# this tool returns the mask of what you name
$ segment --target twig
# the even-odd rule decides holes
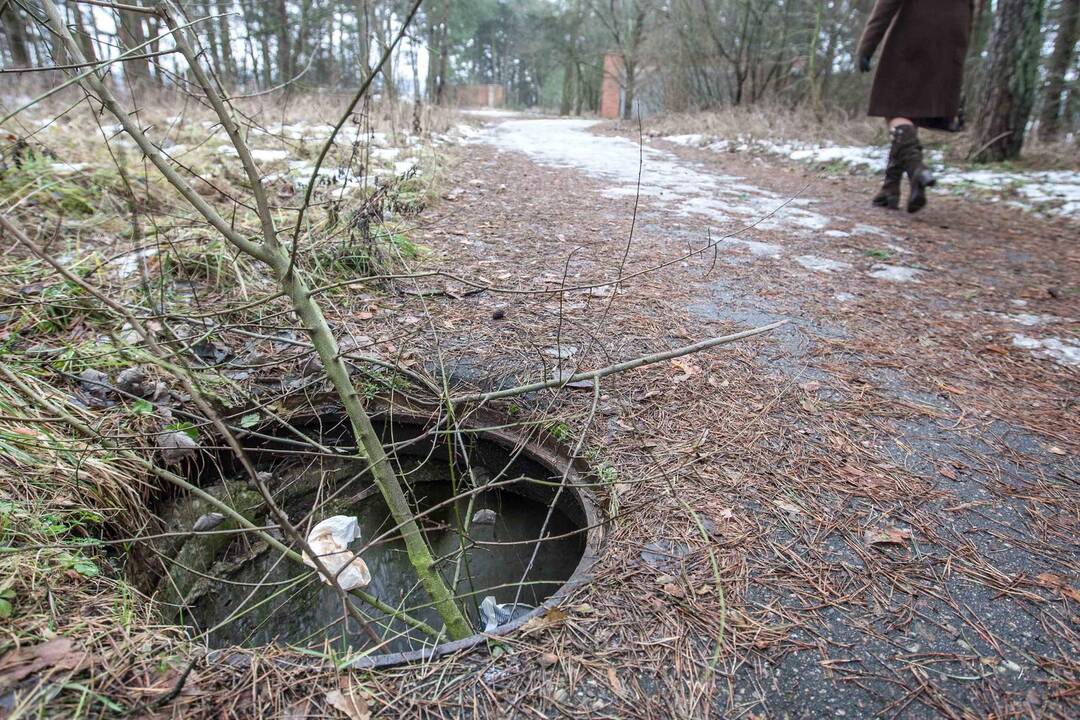
[[[568,378],[559,378],[492,392],[451,397],[448,401],[455,404],[470,403],[483,403],[491,400],[520,395],[545,389],[560,387],[570,383],[588,380],[596,381],[606,376],[631,370],[698,352],[722,345],[769,332],[790,323],[790,320],[782,320],[771,324],[729,335],[715,338],[661,353],[641,357],[599,369],[577,373]]]

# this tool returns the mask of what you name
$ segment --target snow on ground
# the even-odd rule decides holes
[[[643,147],[625,138],[595,135],[587,131],[598,122],[584,119],[524,119],[519,116],[485,128],[476,137],[466,133],[463,142],[488,142],[500,150],[524,153],[540,164],[576,169],[606,182],[605,196],[618,198],[633,197],[639,193],[678,215],[705,218],[708,222],[721,224],[724,229],[767,229],[780,231],[787,236],[843,238],[862,235],[896,241],[888,232],[873,226],[858,224],[848,230],[829,229],[837,220],[814,210],[815,199],[804,197],[788,197],[752,184],[746,178],[713,173],[662,149]],[[784,246],[742,238],[728,238],[718,246],[759,258],[778,259],[785,255]],[[812,272],[834,272],[850,269],[852,265],[832,258],[804,255],[792,258],[800,266]],[[870,275],[889,282],[918,282],[919,269],[879,264]],[[704,136],[680,136],[679,141],[687,145],[706,141]],[[908,253],[906,249],[889,243],[897,253]]]
[[[915,268],[886,264],[874,264],[871,269],[870,276],[879,279],[895,282],[920,282],[918,278],[922,271]]]
[[[807,233],[827,228],[832,219],[811,209],[813,201],[805,198],[790,198],[753,185],[741,177],[719,175],[697,169],[667,151],[645,147],[624,138],[594,135],[586,131],[598,121],[575,119],[510,119],[488,130],[481,139],[503,150],[522,152],[543,164],[576,169],[609,182],[608,197],[632,197],[639,193],[682,215],[698,215],[731,228],[752,223],[758,228]]]
[[[1032,351],[1035,356],[1050,359],[1063,366],[1080,366],[1080,342],[1071,339],[1051,338],[1038,339],[1021,334],[1013,334],[1012,339],[1014,345]]]
[[[515,111],[490,108],[470,108],[460,110],[461,114],[477,117],[490,118],[509,118],[520,117],[521,113]]]
[[[1064,216],[1080,218],[1080,171],[1011,171],[996,169],[979,169],[971,170],[945,165],[941,151],[930,151],[927,156],[928,164],[934,167],[942,186],[957,194],[972,192],[989,195],[991,200],[1026,209]],[[663,140],[679,145],[701,148],[716,152],[755,152],[784,157],[795,161],[821,165],[842,166],[855,171],[876,174],[883,172],[887,160],[888,148],[884,146],[845,146],[826,143],[809,143],[753,138],[741,136],[733,140],[718,139],[698,134],[664,136]]]
[[[848,263],[819,257],[812,255],[803,255],[795,258],[796,262],[805,268],[820,272],[830,272],[847,269],[852,266]]]

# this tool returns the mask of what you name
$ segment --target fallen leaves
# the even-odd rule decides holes
[[[673,376],[671,381],[675,384],[680,384],[698,375],[702,372],[700,367],[684,359],[679,358],[671,361],[671,365],[682,372]]]
[[[521,629],[522,635],[527,635],[553,628],[565,621],[569,615],[563,610],[557,607],[548,609],[545,613],[532,618],[525,622]]]
[[[160,450],[162,459],[167,466],[177,465],[187,458],[195,455],[199,448],[198,443],[185,433],[181,431],[168,431],[160,433],[157,437],[157,443]]]
[[[776,500],[772,503],[780,509],[790,515],[795,516],[801,515],[803,511],[802,508],[788,501],[782,500]]]
[[[892,527],[893,528],[869,529],[864,532],[864,541],[867,546],[884,545],[901,545],[905,544],[912,538],[912,534],[911,530]]]
[[[18,648],[7,653],[0,660],[0,689],[12,688],[27,677],[44,671],[59,672],[76,670],[88,663],[91,657],[88,652],[77,647],[70,638],[57,637],[44,643]]]
[[[1048,572],[1039,574],[1035,579],[1036,583],[1045,588],[1059,592],[1062,596],[1080,604],[1080,590],[1070,585],[1067,579],[1060,575]]]
[[[367,720],[371,719],[370,696],[365,692],[356,690],[344,685],[342,689],[329,691],[325,696],[326,702],[332,707],[352,720]]]

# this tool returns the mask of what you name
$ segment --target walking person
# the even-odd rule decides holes
[[[923,149],[918,138],[918,128],[954,131],[961,128],[960,103],[964,65],[972,24],[972,0],[876,0],[857,49],[859,69],[863,73],[871,71],[873,55],[884,40],[871,92],[868,116],[886,118],[892,141],[883,186],[873,200],[874,205],[894,209],[900,206],[902,180],[906,173],[910,186],[907,209],[911,213],[920,211],[927,203],[927,189],[935,184],[935,178],[923,161]]]

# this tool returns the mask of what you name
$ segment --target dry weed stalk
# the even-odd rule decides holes
[[[361,403],[361,396],[351,378],[334,336],[320,307],[312,298],[311,291],[301,273],[293,272],[291,254],[278,238],[278,231],[259,171],[230,106],[206,73],[194,49],[198,40],[178,21],[179,11],[169,3],[160,3],[157,12],[170,29],[178,48],[186,59],[195,84],[202,92],[225,129],[240,159],[249,182],[260,225],[258,241],[243,236],[181,177],[95,72],[87,75],[78,82],[88,94],[95,96],[135,141],[141,150],[174,188],[183,195],[208,222],[241,252],[263,263],[270,268],[303,324],[350,421],[359,446],[370,466],[372,475],[402,534],[410,560],[423,586],[432,599],[450,637],[458,640],[471,634],[471,629],[445,582],[434,567],[434,558],[416,522],[401,484]],[[67,28],[62,15],[52,0],[44,0],[49,30],[59,38],[77,63],[87,62],[78,43]],[[258,475],[249,467],[251,477]]]

